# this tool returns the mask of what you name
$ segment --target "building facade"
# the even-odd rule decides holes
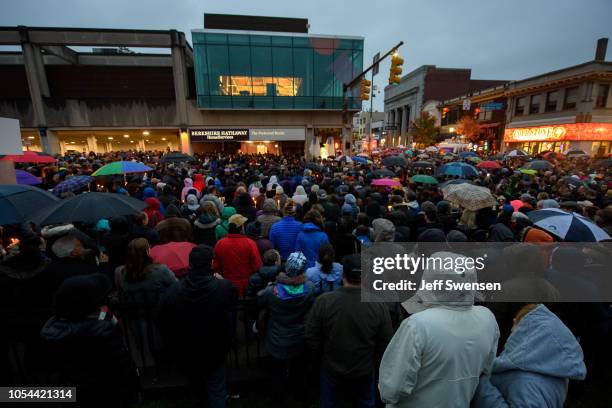
[[[208,20],[214,28],[193,32],[194,48],[188,43],[183,33],[175,30],[117,30],[113,29],[0,27],[0,45],[19,46],[21,51],[0,51],[0,116],[19,119],[25,149],[42,150],[51,153],[122,150],[179,150],[190,153],[208,151],[278,153],[300,153],[311,157],[331,153],[351,146],[350,123],[344,123],[342,85],[363,69],[363,38],[307,34],[308,20],[248,17],[238,22],[235,15]],[[360,110],[361,106],[355,90],[346,97],[350,113]],[[165,53],[131,53],[127,47],[165,49]],[[81,51],[85,47],[96,47],[100,50]]]
[[[441,116],[439,107],[443,101],[457,96],[505,83],[507,81],[493,80],[471,80],[471,69],[438,68],[434,65],[424,65],[402,77],[400,84],[385,86],[384,107],[387,125],[389,129],[385,142],[387,146],[410,145],[412,141],[410,128],[412,123],[425,111],[434,117],[438,126],[441,120]]]

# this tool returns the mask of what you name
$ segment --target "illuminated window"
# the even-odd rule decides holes
[[[301,78],[281,77],[261,77],[239,76],[219,76],[220,95],[243,96],[296,96],[301,84]]]

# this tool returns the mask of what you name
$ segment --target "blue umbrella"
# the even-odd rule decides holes
[[[28,172],[23,170],[16,170],[16,176],[17,184],[24,185],[36,185],[41,184],[41,179]]]
[[[361,164],[368,164],[368,162],[369,162],[367,158],[359,156],[353,156],[350,158],[354,161],[353,162]]]
[[[572,212],[567,212],[560,209],[553,208],[541,209],[543,210],[530,211],[527,215],[534,223],[538,227],[566,241],[573,242],[597,242],[611,238],[604,230],[587,218]]]
[[[50,206],[58,201],[56,197],[42,189],[35,187],[13,184],[15,185],[0,185],[0,225],[11,224],[17,224],[29,219],[31,215],[39,210]]]
[[[87,186],[91,181],[93,177],[85,175],[82,175],[69,178],[55,186],[52,191],[54,195],[59,196],[65,192],[72,192],[77,191]]]
[[[475,152],[471,151],[463,151],[458,154],[460,158],[475,157],[480,157]]]
[[[436,175],[439,176],[447,175],[452,176],[457,176],[462,178],[473,177],[477,176],[479,173],[477,169],[473,166],[469,164],[461,162],[450,162],[452,163],[445,164],[438,168]]]

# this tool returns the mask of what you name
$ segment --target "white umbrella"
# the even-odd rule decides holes
[[[445,200],[452,202],[468,210],[474,211],[495,205],[497,201],[488,188],[466,183],[460,184],[449,184],[441,188]]]
[[[430,146],[426,148],[425,147],[425,151],[430,152],[437,152],[438,150],[438,148],[434,146]]]
[[[597,242],[610,239],[610,236],[601,228],[594,223],[589,219],[573,212],[568,212],[555,208],[549,208],[545,209],[528,212],[528,217],[533,221],[535,225],[557,236],[566,241],[573,242]]]
[[[524,157],[529,155],[527,153],[523,151],[518,149],[515,149],[510,151],[504,156],[509,157]]]

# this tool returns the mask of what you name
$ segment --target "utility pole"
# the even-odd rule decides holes
[[[351,90],[367,73],[376,67],[378,70],[378,64],[394,52],[405,43],[401,40],[396,46],[391,49],[375,62],[347,83],[343,84],[343,135],[343,154],[350,156],[350,151],[351,147],[347,147],[348,140],[347,133],[348,133],[347,128],[349,121],[348,108],[348,101],[347,92]],[[373,82],[372,84],[371,92],[373,92]],[[371,107],[373,104],[372,97],[371,99]],[[368,137],[371,137],[371,131],[370,131]],[[370,113],[370,120],[371,118],[371,111]],[[369,128],[371,129],[371,122]],[[372,74],[372,80],[374,75]],[[350,142],[348,146],[351,146]]]

